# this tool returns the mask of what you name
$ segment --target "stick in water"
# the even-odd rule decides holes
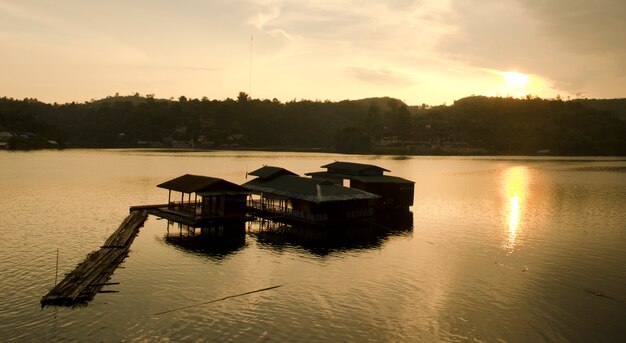
[[[283,286],[285,285],[276,285],[278,286],[274,286],[260,289],[239,294],[227,296],[222,298],[216,299],[209,301],[191,305],[190,305],[157,313],[153,314],[156,315],[160,315],[180,310],[199,306],[220,301],[226,300],[232,298],[238,297],[255,293],[269,290],[278,288]]]
[[[56,288],[58,276],[58,272],[59,256],[59,250],[57,247],[56,256],[56,261],[55,278],[55,283],[54,285]]]

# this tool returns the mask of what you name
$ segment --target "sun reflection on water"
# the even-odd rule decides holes
[[[504,189],[506,198],[508,202],[508,206],[506,206],[506,216],[508,219],[508,232],[506,244],[506,248],[510,250],[514,249],[522,226],[522,214],[524,209],[525,201],[527,197],[527,187],[529,175],[528,169],[524,167],[514,167],[504,171]]]

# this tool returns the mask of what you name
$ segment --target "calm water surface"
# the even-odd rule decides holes
[[[556,342],[624,341],[626,334],[626,159],[598,158],[559,159],[543,158],[451,158],[417,157],[402,158],[296,153],[233,152],[80,151],[0,152],[0,235],[0,341],[323,341],[413,341]],[[59,248],[59,275],[71,271],[90,251],[97,250],[127,214],[129,205],[165,203],[168,193],[154,185],[186,173],[220,177],[240,184],[245,181],[245,173],[266,164],[281,166],[301,174],[336,160],[370,163],[390,169],[392,174],[416,181],[412,228],[329,239],[311,232],[298,234],[263,230],[253,222],[242,240],[201,251],[182,247],[167,240],[168,222],[150,217],[134,242],[129,256],[110,280],[120,284],[106,287],[120,292],[100,294],[84,308],[40,308],[39,300],[55,283],[56,252]],[[157,313],[276,285],[283,287],[162,314]]]

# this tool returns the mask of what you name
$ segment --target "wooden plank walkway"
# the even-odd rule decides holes
[[[125,218],[119,228],[108,238],[100,249],[87,255],[86,259],[79,265],[41,299],[41,306],[53,305],[72,306],[89,301],[99,292],[102,286],[106,284],[113,272],[128,254],[131,245],[140,228],[147,218],[148,214],[146,210],[132,210],[129,216]]]
[[[245,221],[249,221],[255,218],[247,216],[243,217],[235,217],[233,218],[220,216],[208,217],[204,217],[187,212],[180,211],[175,209],[171,209],[167,204],[158,204],[156,205],[139,205],[130,207],[130,211],[141,211],[145,210],[149,214],[167,220],[194,227],[201,227],[206,226],[219,225],[224,223]]]
[[[163,205],[151,205],[135,206],[131,207],[131,210],[137,208],[141,209],[145,209],[149,214],[165,219],[177,222],[183,224],[191,226],[198,226],[203,223],[203,219],[196,219],[194,215],[187,213],[179,211],[169,209],[167,204]]]

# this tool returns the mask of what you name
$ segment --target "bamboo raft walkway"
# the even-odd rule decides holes
[[[86,302],[92,299],[97,293],[106,291],[101,291],[102,286],[114,284],[107,282],[115,270],[127,256],[131,245],[140,228],[147,218],[148,214],[147,210],[132,210],[114,233],[108,238],[100,249],[89,253],[84,261],[76,266],[75,270],[70,273],[41,299],[41,306],[53,305],[72,306]]]

